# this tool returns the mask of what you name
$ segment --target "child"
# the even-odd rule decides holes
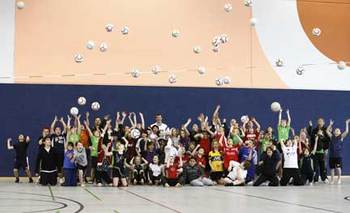
[[[27,175],[29,179],[29,183],[33,183],[33,181],[29,168],[27,161],[28,159],[27,155],[27,151],[29,144],[30,140],[29,136],[25,137],[22,133],[18,137],[18,143],[11,145],[11,143],[12,139],[10,137],[7,141],[7,148],[10,150],[15,149],[16,152],[14,166],[13,172],[15,177],[16,178],[15,183],[19,183],[19,170],[20,168],[24,169],[24,170]]]
[[[224,178],[225,187],[226,186],[242,186],[245,184],[245,180],[247,175],[247,170],[250,166],[250,162],[247,160],[246,160],[241,163],[234,161],[230,161],[228,169],[229,172],[226,178]]]
[[[261,159],[262,159],[259,164],[260,165],[262,166],[261,173],[260,175],[254,183],[253,186],[258,186],[265,182],[265,181],[269,181],[268,187],[269,186],[277,186],[279,185],[279,181],[277,177],[277,171],[281,162],[280,153],[276,150],[273,149],[272,146],[267,146],[265,152],[263,152]]]
[[[254,180],[255,176],[255,166],[257,163],[257,153],[255,149],[254,150],[254,145],[252,141],[250,140],[246,140],[248,141],[245,141],[243,146],[240,148],[239,153],[239,162],[243,162],[247,160],[250,161],[251,165],[248,170],[248,172],[246,178],[246,183],[252,182]]]
[[[238,161],[239,150],[238,146],[233,146],[233,142],[231,138],[229,138],[226,144],[224,144],[223,152],[224,156],[224,170],[227,171],[229,167],[230,161]],[[222,140],[221,138],[220,140]]]
[[[332,127],[334,123],[331,119],[330,124],[327,129],[327,133],[331,140],[330,142],[329,153],[329,164],[331,171],[331,183],[334,183],[334,178],[335,170],[336,170],[338,177],[337,183],[341,185],[341,178],[342,158],[343,144],[344,138],[348,135],[350,119],[346,120],[346,128],[344,132],[342,134],[340,129],[338,128],[335,129],[333,135],[331,132]]]
[[[75,154],[75,159],[77,170],[78,168],[79,181],[81,186],[83,187],[85,186],[84,181],[84,174],[87,167],[88,161],[87,163],[87,158],[86,151],[81,142],[79,142],[78,141],[77,146],[74,156]]]
[[[49,184],[53,186],[57,184],[57,154],[54,147],[51,146],[51,141],[50,137],[45,137],[44,139],[43,137],[44,146],[40,150],[38,154],[38,159],[36,167],[36,173],[40,173],[40,184],[44,185],[45,186]]]
[[[150,164],[149,162],[148,176],[148,180],[150,185],[155,184],[155,185],[159,185],[161,181],[161,176],[162,166],[159,165],[159,158],[156,154],[153,158],[153,160]]]
[[[200,168],[204,171],[205,171],[207,163],[207,160],[204,154],[205,154],[204,149],[200,147],[199,143],[194,150],[193,150],[191,155],[194,157],[195,157],[197,163]],[[198,153],[197,151],[198,149]]]
[[[197,165],[196,160],[194,157],[191,157],[187,166],[184,167],[184,170],[182,178],[183,179],[182,182],[184,184],[189,184],[192,186],[210,186],[214,185],[213,181],[208,178],[204,177],[204,173],[202,169]]]
[[[316,150],[317,142],[317,138],[316,140],[315,147],[311,155],[308,147],[304,148],[303,155],[301,158],[300,162],[301,178],[304,186],[307,182],[311,185],[313,184],[314,173],[313,164],[313,155],[315,154]]]
[[[289,182],[291,177],[292,179],[293,177],[293,185],[303,185],[301,178],[299,169],[298,164],[297,144],[297,140],[294,140],[288,139],[285,146],[282,140],[281,142],[281,146],[283,153],[284,160],[283,171],[283,175],[280,182],[281,186],[286,186]]]
[[[282,118],[282,109],[280,109],[279,113],[278,122],[278,126],[277,130],[278,134],[278,140],[279,142],[283,140],[283,141],[287,141],[288,137],[289,139],[289,134],[291,127],[290,128],[291,123],[291,119],[290,114],[288,108],[286,112],[287,116],[287,120],[283,119]]]
[[[223,170],[224,172],[222,156],[220,152],[219,151],[219,144],[217,141],[213,141],[213,150],[209,152],[209,163],[211,170],[210,177],[213,181],[218,183],[222,183],[223,177]]]
[[[125,150],[125,146],[122,144],[118,142],[116,145],[114,150],[113,151],[113,157],[114,161],[113,166],[113,172],[112,170],[113,176],[113,185],[114,187],[118,187],[119,183],[119,179],[121,182],[123,187],[125,187],[129,184],[127,184],[126,176],[127,178],[126,167],[127,163],[126,162]]]
[[[63,164],[64,174],[65,180],[62,186],[75,186],[77,185],[76,178],[76,169],[74,151],[74,145],[72,142],[68,142],[68,143],[66,146],[66,147],[64,155],[64,166]]]
[[[181,174],[183,170],[182,167],[182,160],[180,157],[179,163],[175,163],[175,159],[174,155],[170,155],[172,156],[169,156],[166,166],[165,171],[164,186],[167,187],[171,186],[180,187],[181,185],[179,181],[180,174]]]
[[[92,132],[89,126],[87,121],[84,121],[85,127],[89,134],[90,138],[91,145],[90,146],[91,165],[91,182],[93,182],[95,181],[96,169],[97,165],[98,147],[98,143],[101,137],[100,133],[101,132],[97,129]]]
[[[145,176],[146,172],[145,171],[145,167],[148,163],[145,159],[140,156],[136,156],[134,157],[133,157],[130,163],[130,164],[133,169],[133,177],[132,181],[134,185],[141,184],[139,185],[143,185],[145,182]]]

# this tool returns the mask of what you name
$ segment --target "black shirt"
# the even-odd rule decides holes
[[[281,160],[280,155],[278,151],[273,151],[273,153],[271,157],[269,157],[266,153],[265,151],[262,155],[263,166],[262,164],[262,174],[269,176],[277,174],[276,173],[276,169],[277,163]]]
[[[48,152],[45,148],[40,148],[38,155],[38,158],[36,168],[36,173],[38,173],[43,170],[46,171],[52,172],[52,171],[56,170],[58,165],[56,164],[58,163],[57,158],[57,152],[55,148],[53,147],[52,146]]]
[[[29,142],[18,142],[12,146],[14,147],[14,148],[16,152],[16,160],[21,161],[26,161],[27,154],[27,150],[29,145]]]
[[[51,140],[54,148],[55,147],[57,151],[57,152],[62,153],[64,153],[64,146],[66,139],[66,134],[64,133],[60,135],[52,134],[51,136]]]

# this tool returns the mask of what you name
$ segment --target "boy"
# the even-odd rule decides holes
[[[183,179],[182,182],[184,184],[188,183],[189,184],[192,186],[210,186],[214,185],[213,181],[208,178],[204,177],[204,171],[197,165],[196,160],[194,157],[190,157],[188,165],[184,167],[184,169],[182,179]]]
[[[344,132],[342,134],[340,129],[338,128],[335,129],[333,135],[331,132],[332,127],[334,123],[332,120],[331,120],[329,125],[327,129],[327,134],[330,138],[331,139],[330,143],[329,152],[329,164],[331,171],[331,184],[335,183],[334,182],[334,178],[335,170],[336,170],[338,177],[337,183],[341,185],[341,178],[342,158],[343,142],[345,137],[348,136],[350,119],[346,120],[346,128]]]
[[[283,141],[287,141],[289,137],[289,133],[291,129],[290,124],[291,126],[291,119],[290,114],[288,108],[286,111],[287,116],[287,120],[283,119],[282,118],[282,109],[280,109],[279,113],[278,122],[278,126],[277,130],[278,134],[278,140],[279,142],[283,140]]]
[[[74,149],[74,145],[72,142],[68,142],[65,148],[64,159],[64,165],[63,165],[65,181],[62,184],[62,186],[75,186],[77,185],[76,176],[76,169],[75,160]]]
[[[254,186],[258,186],[265,182],[265,181],[269,181],[268,187],[269,186],[277,186],[279,185],[279,181],[277,177],[277,170],[279,167],[281,163],[280,153],[276,150],[273,149],[272,146],[267,146],[265,152],[263,152],[261,159],[262,159],[259,163],[262,167],[262,172],[261,174],[253,184]]]
[[[15,149],[16,153],[14,167],[13,171],[14,173],[15,179],[16,177],[15,183],[19,183],[19,168],[23,168],[29,179],[29,183],[33,183],[33,180],[27,162],[28,158],[27,155],[27,151],[29,144],[30,140],[29,136],[25,137],[22,133],[18,137],[18,143],[12,145],[11,143],[12,139],[10,137],[7,141],[7,146],[8,150],[10,150]]]

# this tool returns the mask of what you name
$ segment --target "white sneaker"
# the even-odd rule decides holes
[[[323,182],[326,184],[329,184],[329,180],[327,179],[326,178]]]
[[[64,179],[63,178],[59,178],[59,183],[62,184],[64,183]]]
[[[341,179],[338,179],[337,183],[338,185],[342,184],[342,183]]]
[[[98,183],[97,185],[98,187],[102,187],[102,183]]]
[[[85,187],[85,184],[83,183],[82,182],[81,187]]]
[[[313,182],[310,182],[309,185],[312,186],[313,186]]]

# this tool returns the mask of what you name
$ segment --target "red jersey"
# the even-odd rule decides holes
[[[198,165],[205,168],[206,166],[207,161],[205,156],[201,156],[201,157],[197,155],[196,160]]]
[[[249,133],[248,130],[245,134],[245,136],[244,141],[251,140],[254,144],[255,146],[259,146],[258,145],[257,141],[259,137],[259,132],[255,130],[254,133]]]
[[[224,153],[224,169],[227,170],[229,166],[229,162],[233,160],[233,161],[237,161],[238,163],[239,150],[238,146],[235,146],[231,147],[224,147],[223,151]]]
[[[166,168],[166,177],[169,179],[177,179],[178,175],[178,174],[177,170],[179,169],[178,164],[174,163],[174,164],[169,166],[169,167]]]
[[[203,139],[200,139],[199,143],[201,148],[205,149],[204,150],[205,155],[207,156],[209,153],[211,149],[210,139],[208,138],[204,139],[206,138],[201,138]]]

